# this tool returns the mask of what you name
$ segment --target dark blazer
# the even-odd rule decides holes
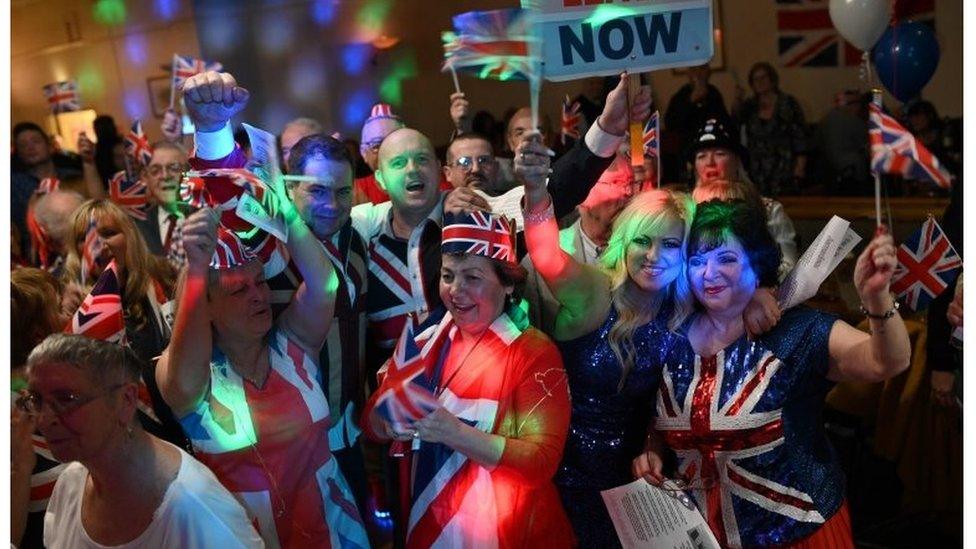
[[[555,216],[559,219],[572,212],[576,206],[583,202],[591,189],[602,174],[613,163],[614,155],[606,158],[598,156],[587,147],[584,139],[579,139],[574,146],[555,162],[552,167],[553,173],[549,176],[548,189],[552,199]]]
[[[158,205],[153,205],[146,210],[147,220],[142,220],[134,218],[132,219],[145,240],[150,252],[155,255],[164,255],[162,236],[160,232],[158,218]]]

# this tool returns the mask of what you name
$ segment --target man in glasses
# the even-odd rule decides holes
[[[388,104],[379,103],[374,105],[369,116],[364,123],[362,128],[360,146],[360,154],[373,173],[355,180],[354,185],[358,196],[365,197],[367,201],[376,204],[390,200],[389,196],[380,186],[377,182],[375,176],[379,161],[378,151],[383,139],[394,131],[404,127],[404,123],[397,115],[393,114],[392,109]]]
[[[179,188],[183,173],[189,168],[187,153],[179,144],[163,141],[154,144],[152,158],[149,164],[143,169],[142,178],[147,187],[148,201],[150,205],[145,220],[133,219],[146,241],[151,253],[166,256],[177,270],[185,264],[185,255],[182,245],[182,226],[184,218],[178,208],[179,196]]]
[[[482,191],[491,196],[495,196],[504,193],[506,189],[500,185],[498,163],[490,143],[486,138],[478,134],[467,133],[457,136],[449,145],[446,152],[446,162],[443,169],[446,178],[451,184],[453,188],[466,188]]]

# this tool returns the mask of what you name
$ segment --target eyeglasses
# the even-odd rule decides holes
[[[384,139],[378,139],[372,141],[364,142],[362,145],[365,149],[374,152],[378,152],[379,149],[383,140]]]
[[[475,157],[467,156],[458,157],[453,164],[464,172],[468,172],[474,167],[475,163],[484,168],[494,167],[496,160],[492,155],[483,155]]]
[[[709,490],[714,486],[715,482],[713,478],[702,478],[700,477],[689,482],[682,478],[674,479],[667,479],[662,483],[660,487],[665,493],[679,501],[684,506],[689,509],[695,509],[695,505],[691,498],[686,492],[689,490]]]
[[[180,175],[189,168],[188,164],[182,163],[171,163],[166,165],[158,164],[150,165],[146,168],[146,172],[153,177],[157,177],[166,172],[177,175]]]
[[[39,394],[31,392],[23,392],[14,404],[21,410],[32,416],[39,416],[46,404],[59,419],[98,399],[108,395],[126,384],[120,383],[112,386],[101,392],[87,396],[83,396],[72,393],[68,393],[46,402]]]

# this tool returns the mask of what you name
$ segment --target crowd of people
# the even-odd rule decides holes
[[[250,94],[230,73],[204,72],[188,79],[180,91],[196,134],[185,144],[178,115],[169,111],[145,160],[127,154],[109,117],[96,119],[97,144],[79,137],[80,163],[58,152],[41,128],[27,121],[14,126],[12,311],[12,544],[21,547],[366,547],[387,544],[409,547],[613,547],[621,545],[600,492],[640,478],[658,487],[669,477],[686,489],[722,547],[854,547],[842,473],[819,418],[827,392],[837,381],[885,381],[909,367],[909,336],[889,290],[896,263],[893,239],[881,229],[858,256],[852,281],[871,329],[862,332],[833,315],[801,306],[781,311],[774,289],[798,261],[795,229],[776,196],[803,191],[812,143],[798,102],[780,90],[775,68],[762,62],[748,73],[754,96],[737,100],[729,113],[705,66],[689,70],[689,82],[668,104],[662,158],[630,149],[627,128],[651,115],[652,97],[647,85],[629,99],[627,73],[585,97],[586,130],[556,154],[544,122],[534,129],[529,108],[514,108],[501,126],[457,92],[446,109],[457,129],[443,151],[382,103],[368,113],[359,143],[342,142],[312,118],[295,119],[279,131],[282,178],[247,179],[255,155],[230,123],[247,105]],[[101,310],[106,280],[114,280],[124,323],[107,334],[77,327]],[[234,213],[248,199],[264,203],[283,236]],[[907,113],[925,137],[938,131],[932,111],[917,105]],[[516,189],[524,196],[515,211],[492,212],[492,203]],[[120,178],[145,186],[141,205],[119,190]]]

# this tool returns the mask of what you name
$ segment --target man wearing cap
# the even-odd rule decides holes
[[[723,123],[716,119],[708,119],[701,125],[689,149],[688,158],[694,167],[696,189],[704,189],[713,184],[726,181],[742,181],[753,186],[742,162],[748,161],[748,155],[737,139],[733,138]],[[792,222],[780,202],[763,196],[762,200],[766,208],[768,229],[783,253],[778,273],[781,281],[797,262],[796,232]]]

